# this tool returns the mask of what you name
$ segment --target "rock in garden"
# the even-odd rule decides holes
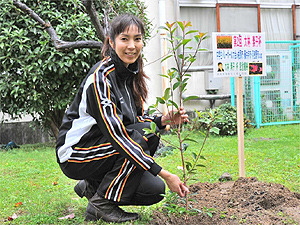
[[[220,182],[229,181],[233,180],[232,179],[231,173],[230,175],[228,172],[226,172],[222,174],[219,179]]]

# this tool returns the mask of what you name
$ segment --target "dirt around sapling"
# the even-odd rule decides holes
[[[195,199],[189,203],[194,208],[199,210],[199,213],[192,215],[188,215],[184,213],[180,215],[173,213],[168,213],[166,208],[161,208],[153,212],[152,221],[148,224],[155,225],[186,224],[193,225],[234,225],[238,224],[257,225],[276,225],[287,224],[300,225],[300,193],[292,192],[281,184],[269,183],[259,181],[254,177],[249,178],[240,178],[236,181],[231,181],[215,183],[197,183],[190,186],[190,198]]]

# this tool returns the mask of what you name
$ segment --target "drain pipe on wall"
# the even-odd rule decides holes
[[[166,41],[167,36],[166,32],[164,29],[160,29],[160,47],[161,45],[160,55],[161,59],[165,56],[167,55],[167,39]],[[159,0],[159,26],[165,26],[166,20],[166,1],[164,0]],[[161,73],[166,75],[167,73],[167,60],[163,60],[165,61],[161,62]],[[168,79],[164,77],[162,77],[162,96],[164,92],[168,85]],[[163,113],[164,115],[167,114],[167,108],[164,104],[163,106]]]

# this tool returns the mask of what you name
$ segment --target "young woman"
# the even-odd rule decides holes
[[[147,99],[146,76],[143,71],[141,52],[143,45],[144,28],[141,20],[133,15],[125,14],[115,18],[112,22],[109,34],[102,50],[103,60],[94,66],[82,83],[74,100],[64,116],[57,142],[56,153],[58,162],[65,175],[72,179],[81,180],[74,188],[75,192],[81,197],[85,196],[89,201],[86,211],[86,220],[95,220],[102,219],[108,222],[123,222],[138,219],[138,214],[125,212],[118,206],[123,205],[150,205],[161,201],[165,192],[165,186],[160,177],[164,179],[171,191],[176,192],[182,197],[189,191],[180,180],[178,176],[170,173],[159,166],[152,157],[158,147],[159,139],[155,134],[145,135],[142,128],[149,128],[152,120],[161,130],[170,120],[173,113],[160,117],[151,117],[143,115],[143,101]],[[178,124],[188,120],[185,110],[181,109],[171,120]]]

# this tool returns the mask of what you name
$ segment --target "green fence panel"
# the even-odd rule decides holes
[[[258,77],[244,77],[244,88],[243,92],[244,98],[244,114],[249,119],[259,128],[260,126],[280,124],[300,123],[300,44],[296,45],[299,41],[267,41],[266,44],[267,48],[266,55],[266,76]],[[269,43],[271,47],[267,47]],[[233,99],[232,104],[235,102]],[[233,78],[231,83],[233,84]]]

